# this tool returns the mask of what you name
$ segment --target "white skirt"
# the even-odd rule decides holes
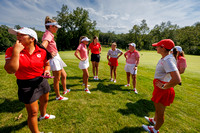
[[[51,59],[50,58],[50,63],[51,71],[59,71],[63,69],[63,67],[66,67],[67,66],[61,58],[59,54],[57,52],[57,55]]]
[[[130,64],[126,63],[124,70],[127,72],[129,72],[133,75],[136,75],[137,73],[137,68],[136,70],[134,69],[135,65],[136,64]]]
[[[89,66],[89,62],[88,58],[84,61],[80,61],[79,66],[80,69],[87,69]]]

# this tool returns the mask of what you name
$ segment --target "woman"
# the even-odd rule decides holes
[[[154,80],[153,82],[154,86],[153,97],[150,99],[154,102],[155,110],[155,114],[154,118],[149,118],[145,116],[145,118],[149,123],[155,125],[153,126],[149,126],[143,125],[142,127],[147,131],[153,133],[157,133],[159,132],[159,128],[163,125],[164,121],[164,113],[167,106],[170,106],[171,102],[172,104],[175,96],[174,88],[173,87],[181,82],[181,80],[180,75],[176,66],[176,61],[173,55],[171,53],[170,55],[170,50],[174,47],[174,43],[172,40],[168,39],[164,39],[157,43],[151,45],[157,48],[157,53],[161,54],[162,58],[159,61],[156,67],[156,71],[154,76]]]
[[[57,46],[56,47],[56,42],[54,41],[54,37],[53,33],[56,33],[59,27],[60,29],[61,27],[55,20],[51,19],[47,16],[45,20],[45,26],[46,30],[42,38],[42,44],[51,54],[53,58],[51,59],[50,60],[50,66],[54,77],[54,90],[56,94],[56,100],[68,100],[68,98],[66,97],[61,96],[59,90],[59,86],[60,78],[61,76],[61,80],[62,86],[64,90],[63,94],[70,92],[70,89],[67,89],[66,86],[66,79],[67,75],[63,67],[66,67],[66,65],[61,58],[58,53]]]
[[[184,56],[184,52],[180,46],[175,46],[174,50],[173,48],[173,53],[176,58],[177,62],[177,67],[179,71],[180,74],[183,74],[184,73],[187,66],[185,57]]]
[[[136,93],[134,94],[138,94],[138,92],[136,88],[136,83],[137,79],[136,81],[137,76],[136,78],[137,72],[137,67],[139,64],[140,55],[138,51],[136,49],[136,44],[134,43],[129,43],[131,44],[127,44],[129,45],[129,49],[124,55],[124,56],[126,59],[126,64],[124,69],[125,69],[127,77],[127,85],[124,86],[126,87],[130,86],[130,75],[132,76],[133,90]]]
[[[74,54],[80,61],[79,66],[79,67],[83,72],[83,84],[85,87],[85,92],[90,94],[91,93],[88,88],[89,85],[88,84],[89,73],[88,72],[89,63],[88,58],[87,46],[85,46],[89,44],[87,43],[91,40],[89,39],[85,36],[81,36],[79,40],[79,45],[76,50]]]
[[[89,56],[89,52],[91,49],[91,59],[93,68],[93,72],[94,80],[99,80],[98,76],[98,72],[100,59],[100,55],[102,48],[101,50],[101,46],[99,42],[98,44],[98,37],[96,36],[93,37],[93,42],[89,44],[88,53]]]
[[[18,90],[18,96],[19,100],[25,104],[26,109],[28,113],[28,125],[32,133],[39,133],[38,124],[37,113],[38,115],[38,98],[40,102],[39,108],[41,115],[38,120],[47,119],[54,119],[55,117],[54,115],[50,115],[46,114],[47,103],[48,103],[50,87],[47,80],[41,77],[43,75],[48,77],[49,76],[50,78],[50,68],[48,60],[51,58],[51,54],[46,51],[44,47],[36,42],[38,41],[38,40],[36,32],[33,30],[25,27],[18,30],[14,29],[8,29],[9,33],[16,35],[17,35],[17,40],[13,47],[11,47],[6,50],[6,54],[5,58],[6,62],[4,67],[8,74],[15,74],[16,78],[17,78]]]
[[[108,65],[110,65],[110,70],[111,82],[113,81],[113,77],[112,76],[114,72],[114,83],[116,83],[116,74],[117,76],[116,71],[118,64],[118,58],[124,53],[122,51],[116,48],[117,46],[118,45],[114,42],[113,44],[112,42],[111,49],[108,51],[107,55]]]

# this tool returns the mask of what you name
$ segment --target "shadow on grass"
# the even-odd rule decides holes
[[[20,102],[19,100],[15,100],[5,99],[3,103],[0,104],[0,113],[5,112],[11,112],[12,113],[21,111],[25,106],[24,103]],[[3,99],[2,97],[1,99]]]
[[[129,108],[127,109],[120,109],[117,111],[124,115],[126,115],[135,114],[135,115],[140,117],[149,116],[149,112],[154,112],[155,110],[153,102],[149,100],[141,99],[136,102],[134,103],[128,103],[125,105]]]
[[[95,90],[99,90],[105,93],[109,93],[116,94],[114,91],[116,90],[121,91],[127,91],[127,92],[131,90],[129,89],[122,89],[121,87],[125,85],[112,84],[104,85],[103,83],[99,83],[97,86],[97,89]],[[95,89],[92,89],[93,92]]]
[[[26,126],[27,125],[27,121],[25,121],[19,124],[20,125],[11,126],[7,126],[0,128],[0,133],[11,133],[16,131]]]
[[[111,81],[108,79],[104,79],[94,80],[93,77],[89,77],[88,82],[102,82]]]
[[[144,131],[142,127],[124,127],[124,128],[118,131],[113,132],[115,133],[139,133],[143,131]]]

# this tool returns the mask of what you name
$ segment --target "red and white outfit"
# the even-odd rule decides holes
[[[87,48],[85,44],[82,43],[78,45],[80,46],[77,47],[78,52],[79,51],[81,59],[85,59],[83,58],[87,59],[84,61],[80,61],[79,66],[80,69],[87,69],[89,66],[88,55]]]
[[[58,53],[58,52],[55,40],[54,39],[54,35],[48,30],[46,30],[42,38],[42,41],[46,40],[50,43],[48,44],[46,49],[51,53],[53,52],[58,54],[57,55],[51,59],[50,60],[50,66],[52,71],[59,71],[63,69],[63,67],[66,67],[67,66],[61,58],[59,54]]]
[[[35,46],[35,50],[30,56],[29,52],[24,49],[20,52],[19,64],[19,68],[15,73],[16,78],[19,79],[23,80],[32,79],[41,76],[44,72],[44,67],[47,61],[46,56],[46,52],[45,50],[40,48],[36,45]],[[11,47],[7,49],[5,55],[5,59],[11,59],[12,54],[13,50],[13,47]]]
[[[137,69],[135,70],[134,68],[137,62],[136,58],[140,58],[139,52],[136,50],[135,49],[132,53],[129,49],[125,54],[127,56],[125,68],[124,68],[126,72],[130,72],[132,74],[137,74]]]
[[[176,64],[176,61],[173,55],[171,54],[169,55],[168,55],[162,59],[160,59],[156,67],[155,76],[154,74],[154,79],[153,83],[154,85],[153,98],[152,96],[151,100],[156,103],[161,103],[165,106],[169,106],[173,101],[175,96],[175,92],[173,87],[166,89],[161,89],[154,84],[158,81],[159,81],[165,84],[166,83],[168,83],[171,79],[171,77],[170,72],[177,71],[178,71]]]
[[[118,59],[117,58],[119,53],[122,53],[122,51],[118,49],[115,49],[114,51],[111,49],[110,49],[107,54],[109,56],[110,56],[109,62],[110,60],[111,64],[108,63],[108,65],[113,66],[118,66]]]
[[[186,60],[183,56],[178,56],[177,61],[177,67],[179,71],[180,69],[181,68],[186,68],[187,67]]]

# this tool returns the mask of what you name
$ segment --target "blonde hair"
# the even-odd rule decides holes
[[[56,20],[52,19],[48,16],[46,16],[45,20],[45,24],[49,23],[56,22]],[[47,30],[50,26],[49,25],[45,25],[45,27]]]
[[[110,45],[113,46],[111,45],[117,46],[116,42],[114,42]]]
[[[79,40],[79,44],[80,44],[82,39],[86,37],[87,36],[81,36]]]

